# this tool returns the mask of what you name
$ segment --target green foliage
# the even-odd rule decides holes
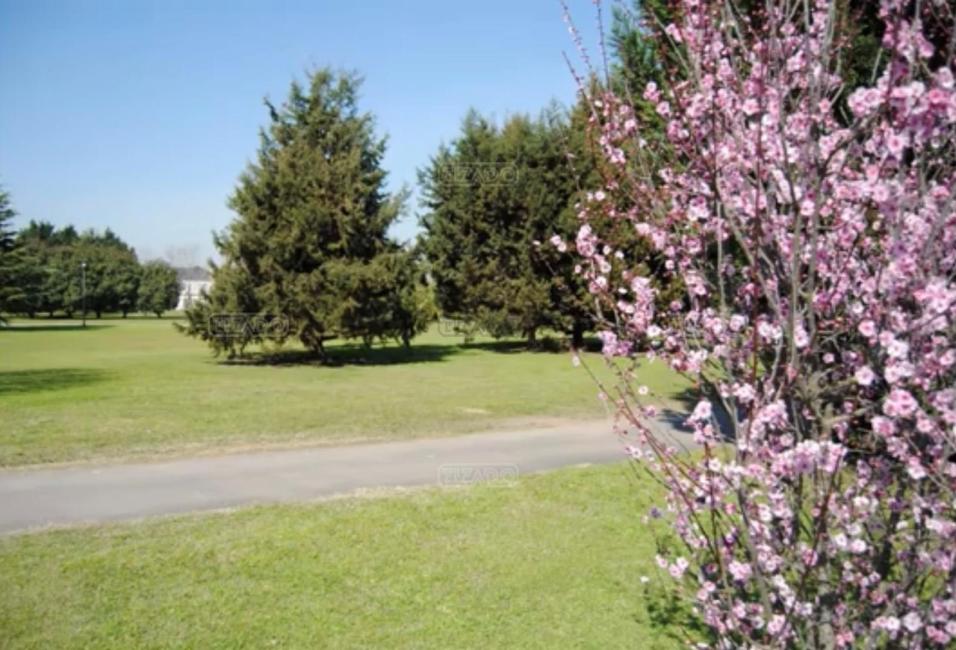
[[[571,257],[559,255],[549,241],[554,234],[573,239],[577,226],[573,208],[577,195],[576,171],[568,161],[568,148],[578,146],[577,162],[586,166],[588,159],[581,140],[576,138],[565,116],[554,106],[534,120],[522,115],[511,117],[500,127],[473,111],[463,121],[460,136],[448,147],[443,147],[420,174],[426,211],[420,220],[425,233],[420,244],[429,262],[438,304],[443,314],[471,323],[497,337],[519,334],[533,342],[539,329],[550,328],[582,335],[590,322],[583,289],[575,276]]]
[[[667,53],[659,50],[654,39],[649,37],[672,19],[672,9],[668,0],[634,0],[632,9],[621,3],[613,6],[613,18],[609,40],[615,61],[612,72],[613,78],[612,82],[639,103],[643,101],[640,97],[647,83],[653,82],[662,87],[668,79],[662,59],[666,61]]]
[[[11,251],[15,245],[15,239],[11,221],[16,215],[16,211],[12,208],[9,195],[6,191],[0,189],[0,253],[5,253]]]
[[[207,301],[188,310],[185,333],[206,340],[216,353],[239,354],[249,345],[262,342],[265,336],[259,328],[224,338],[208,324],[218,314],[245,314],[265,320],[280,319],[289,326],[281,332],[269,331],[279,342],[294,336],[308,348],[324,355],[324,342],[335,337],[359,338],[369,344],[376,339],[396,338],[409,341],[420,329],[420,315],[406,311],[411,303],[402,298],[413,292],[417,274],[411,271],[413,259],[386,235],[402,210],[406,194],[387,195],[384,188],[386,173],[381,167],[386,141],[375,136],[372,116],[357,111],[358,79],[352,74],[335,74],[324,68],[311,74],[307,89],[294,82],[287,99],[280,107],[266,102],[271,120],[263,130],[257,159],[242,175],[229,204],[238,216],[214,241],[224,261],[213,269],[213,286]]]
[[[2,315],[10,310],[10,306],[19,298],[19,292],[16,283],[17,270],[22,261],[15,250],[15,240],[11,222],[16,214],[11,205],[9,195],[6,191],[0,190],[0,324],[6,323]]]
[[[11,281],[16,290],[7,304],[8,312],[32,315],[45,312],[51,315],[61,311],[70,316],[83,308],[83,264],[86,263],[86,308],[100,317],[105,312],[119,311],[125,316],[135,308],[139,281],[140,269],[134,250],[109,229],[100,234],[92,230],[79,234],[71,225],[58,229],[49,223],[32,221],[15,236],[17,264]]]
[[[139,311],[146,313],[153,313],[158,317],[162,317],[163,312],[176,306],[181,286],[175,270],[166,262],[157,260],[143,264],[137,298],[137,307]]]
[[[71,245],[77,242],[79,236],[75,228],[71,225],[58,229],[52,224],[48,222],[31,220],[27,226],[18,233],[18,240],[23,243],[38,243],[49,246],[62,246]]]
[[[68,249],[65,259],[71,262],[63,265],[64,270],[80,267],[81,273],[65,274],[68,279],[66,295],[75,308],[82,307],[83,295],[83,281],[82,265],[85,264],[85,286],[86,308],[100,318],[106,311],[120,311],[124,317],[135,308],[140,272],[140,268],[134,252],[107,229],[103,236],[90,231],[83,234],[75,245]]]
[[[534,121],[524,116],[511,117],[501,128],[472,111],[464,120],[459,138],[439,151],[427,169],[420,173],[426,211],[421,220],[424,234],[421,244],[429,262],[439,307],[445,315],[466,322],[465,330],[481,329],[495,336],[523,335],[532,343],[538,330],[546,328],[570,334],[574,347],[581,347],[585,332],[594,327],[594,306],[584,282],[575,269],[577,259],[572,249],[580,224],[578,213],[586,198],[586,189],[600,187],[607,170],[593,138],[592,117],[587,102],[581,101],[567,114],[552,106]],[[663,278],[661,262],[629,228],[616,227],[615,246],[633,259],[643,260],[646,274]],[[654,280],[663,291],[660,298],[665,306],[674,297],[677,283]],[[569,248],[561,251],[550,240],[557,235]],[[595,81],[588,92],[600,93],[601,87]],[[493,172],[472,173],[489,167]]]

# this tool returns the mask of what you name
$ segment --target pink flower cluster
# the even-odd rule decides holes
[[[952,647],[956,642],[956,93],[952,50],[937,52],[931,42],[953,40],[953,9],[949,3],[882,0],[884,63],[879,79],[847,96],[845,113],[831,2],[768,2],[760,24],[750,24],[718,0],[683,0],[666,32],[683,65],[669,88],[649,84],[642,95],[665,123],[666,143],[659,147],[642,138],[643,120],[628,100],[609,92],[591,97],[592,125],[607,163],[607,182],[580,207],[582,225],[576,241],[582,272],[605,317],[604,352],[621,372],[615,399],[644,465],[670,488],[670,518],[686,547],[677,561],[661,557],[661,564],[685,587],[720,647]],[[703,397],[688,419],[703,453],[691,457],[674,453],[647,426],[645,397],[633,389],[641,371],[628,365],[643,356],[664,361],[700,386]],[[625,220],[687,291],[664,314],[655,308],[655,290],[612,233]]]

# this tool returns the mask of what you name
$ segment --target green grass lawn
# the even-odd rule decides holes
[[[265,445],[336,443],[464,433],[505,426],[528,426],[527,418],[599,418],[604,412],[596,387],[583,368],[573,368],[568,353],[524,351],[519,342],[479,341],[470,347],[434,331],[416,339],[410,354],[399,347],[375,348],[368,355],[352,346],[332,345],[331,352],[340,365],[329,367],[301,361],[272,365],[230,365],[214,358],[203,343],[176,333],[170,319],[92,320],[86,331],[69,321],[16,321],[13,327],[0,330],[0,466],[191,453],[205,449]],[[642,381],[666,400],[684,387],[660,363],[647,367]],[[586,363],[602,371],[599,355],[589,354]]]
[[[624,463],[521,477],[515,487],[480,486],[456,489],[431,489],[294,506],[263,506],[236,511],[0,538],[0,648],[480,648],[677,648],[687,621],[664,592],[670,580],[658,572],[654,562],[655,542],[641,518],[655,502],[655,492]]]

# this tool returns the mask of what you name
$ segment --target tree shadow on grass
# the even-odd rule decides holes
[[[475,350],[506,354],[534,353],[557,354],[568,354],[567,341],[551,337],[540,338],[535,346],[529,347],[525,340],[507,339],[463,343],[450,337],[448,344],[419,343],[413,341],[409,349],[399,345],[377,345],[370,347],[357,343],[338,343],[327,347],[325,359],[311,350],[295,349],[283,349],[246,351],[242,356],[229,359],[220,359],[216,363],[233,366],[286,366],[307,365],[321,367],[378,366],[443,361],[456,355]],[[586,349],[600,349],[600,342],[595,339],[586,341]]]
[[[683,645],[689,642],[705,640],[708,635],[708,630],[701,620],[696,616],[688,603],[680,598],[674,591],[662,588],[644,590],[646,612],[653,627],[662,631],[666,637]]]
[[[220,361],[225,365],[248,366],[287,366],[308,365],[320,367],[379,366],[431,362],[439,362],[462,351],[458,345],[413,344],[409,349],[399,346],[377,347],[366,348],[362,345],[340,345],[328,348],[324,359],[314,352],[306,350],[284,350],[253,352],[242,357]]]
[[[44,324],[40,325],[26,324],[18,324],[14,325],[0,326],[0,333],[57,332],[83,331],[84,329],[91,331],[116,327],[111,324],[96,324],[90,323],[85,328],[79,324]]]
[[[0,371],[0,395],[14,395],[67,389],[87,385],[105,380],[109,373],[103,370],[95,369],[69,368],[52,368],[48,369],[8,371]]]
[[[506,339],[476,342],[467,342],[460,345],[465,349],[474,349],[506,354],[529,353],[569,354],[570,350],[570,342],[565,338],[559,338],[547,336],[537,340],[534,345],[529,345],[527,341],[515,339]],[[599,352],[602,348],[599,340],[595,338],[586,338],[580,351],[589,352]]]

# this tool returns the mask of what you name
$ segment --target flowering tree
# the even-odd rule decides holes
[[[884,648],[952,647],[956,639],[956,132],[952,4],[941,0],[881,1],[882,51],[871,84],[848,93],[841,81],[835,4],[821,0],[778,0],[742,14],[732,1],[682,0],[658,38],[679,66],[668,89],[649,84],[642,93],[667,125],[663,145],[646,140],[635,102],[608,91],[590,95],[593,127],[607,162],[606,183],[580,208],[581,227],[574,247],[602,317],[604,353],[619,370],[619,384],[607,392],[617,405],[621,430],[634,439],[632,455],[668,488],[670,516],[684,548],[657,559],[692,600],[719,647]],[[631,362],[654,358],[693,378],[703,396],[688,419],[700,453],[678,454],[648,426],[655,415]],[[648,243],[687,290],[684,297],[661,310],[653,284],[609,233],[624,223]]]

